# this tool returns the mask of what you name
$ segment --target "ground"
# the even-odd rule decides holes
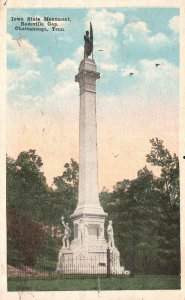
[[[133,277],[127,277],[129,276],[121,277],[113,277],[109,278],[105,277],[91,277],[87,278],[83,277],[79,278],[75,277],[65,278],[56,277],[38,278],[12,278],[8,280],[8,291],[64,291],[71,290],[69,291],[92,290],[143,290],[147,290],[180,289],[180,276],[154,276],[136,275]]]

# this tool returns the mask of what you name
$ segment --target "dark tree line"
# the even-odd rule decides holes
[[[116,183],[111,193],[105,188],[100,194],[100,198],[101,204],[106,212],[108,212],[109,219],[113,219],[113,225],[116,245],[119,250],[121,255],[122,263],[129,269],[136,273],[157,274],[180,274],[180,216],[179,183],[179,167],[178,158],[174,153],[173,157],[168,150],[164,146],[162,141],[156,138],[151,140],[151,152],[145,157],[148,163],[161,169],[161,175],[157,178],[146,166],[142,169],[138,171],[137,178],[132,180],[126,180]],[[26,263],[34,264],[34,258],[36,257],[40,247],[44,244],[45,235],[42,225],[60,225],[60,218],[62,214],[72,226],[70,216],[73,212],[77,204],[78,188],[78,163],[73,159],[64,165],[64,171],[62,175],[54,178],[55,189],[48,187],[45,177],[41,170],[42,166],[42,159],[37,155],[35,150],[30,150],[27,152],[21,152],[16,160],[7,157],[7,201],[8,231],[8,251],[13,247],[18,250],[25,259]],[[30,258],[30,251],[26,248],[33,249],[34,257]],[[28,226],[24,225],[27,219]],[[25,239],[25,232],[28,232]],[[26,243],[28,239],[32,241]]]
[[[162,141],[156,138],[150,141],[152,146],[151,152],[146,156],[148,162],[155,166],[161,167],[161,173],[160,177],[156,177],[146,166],[142,169],[138,171],[137,178],[133,180],[124,180],[115,185],[112,194],[105,190],[101,192],[100,196],[101,202],[105,210],[109,214],[109,218],[113,220],[116,244],[121,254],[124,263],[132,272],[154,274],[154,273],[173,274],[180,274],[180,209],[179,186],[179,165],[178,158],[174,153],[173,157],[164,146]]]
[[[55,189],[48,187],[45,176],[41,170],[43,164],[41,157],[37,155],[35,150],[30,150],[27,152],[21,152],[16,160],[13,159],[7,156],[7,220],[8,262],[12,263],[12,253],[16,253],[17,256],[23,258],[23,261],[28,265],[33,265],[40,250],[45,244],[46,235],[45,226],[61,226],[60,222],[61,214],[70,222],[70,216],[76,207],[77,201],[78,177],[78,164],[72,158],[70,163],[66,163],[64,167],[64,171],[62,175],[54,178]]]

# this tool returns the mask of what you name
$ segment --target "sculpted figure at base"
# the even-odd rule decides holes
[[[110,219],[109,224],[107,229],[108,239],[108,247],[111,248],[115,248],[114,239],[113,229],[112,225],[112,221]]]
[[[67,222],[65,225],[64,218],[65,217],[61,217],[61,220],[64,227],[65,228],[64,232],[64,236],[62,240],[63,244],[63,248],[65,248],[69,249],[69,238],[71,234],[71,229],[70,231],[69,225]]]
[[[85,246],[86,239],[88,238],[88,224],[85,218],[85,216],[84,214],[84,218],[81,218],[79,224],[79,240],[80,246]]]

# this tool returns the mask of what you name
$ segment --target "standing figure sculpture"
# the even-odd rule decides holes
[[[88,238],[88,224],[85,218],[85,216],[84,214],[84,218],[82,218],[80,219],[79,228],[79,235],[80,245],[81,247],[85,246],[86,239]]]
[[[108,239],[108,244],[109,250],[111,248],[115,248],[114,239],[113,229],[112,225],[112,221],[110,219],[109,224],[107,229]]]
[[[63,225],[65,229],[64,232],[64,236],[62,240],[63,244],[63,248],[65,248],[69,249],[69,238],[71,234],[71,229],[70,231],[69,225],[67,222],[65,225],[64,218],[62,215],[61,220]]]
[[[84,42],[85,40],[84,49],[84,57],[85,59],[93,53],[93,34],[92,25],[90,22],[90,37],[89,35],[89,31],[86,31],[86,34],[84,36]]]

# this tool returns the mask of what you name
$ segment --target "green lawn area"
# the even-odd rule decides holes
[[[18,279],[14,278],[8,279],[8,291],[62,291],[99,290],[145,290],[176,289],[180,289],[180,276],[142,276],[136,275],[133,277],[113,277],[109,278],[105,277],[100,277],[98,280],[98,277],[76,278],[62,278],[58,277],[52,278],[26,278]]]

